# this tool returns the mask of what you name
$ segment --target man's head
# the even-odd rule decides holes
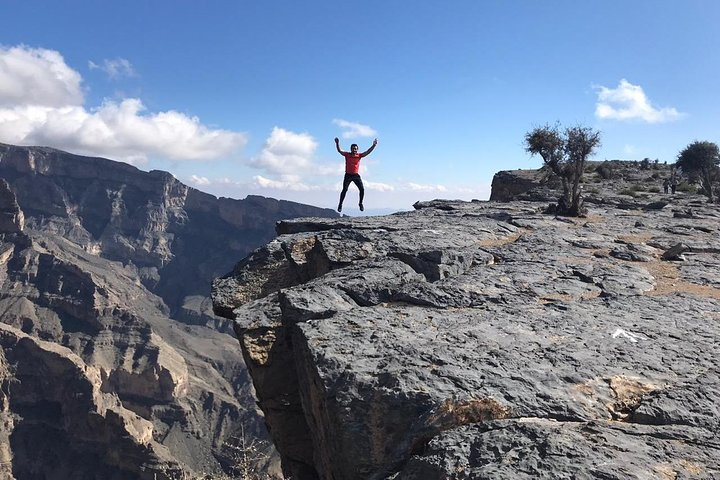
[[[351,147],[351,152],[354,154],[358,152],[358,145],[356,144],[352,144]]]

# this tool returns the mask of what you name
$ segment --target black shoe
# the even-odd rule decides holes
[[[339,212],[343,211],[342,210],[342,204],[339,204],[337,210]]]
[[[362,203],[358,205],[360,206],[359,207],[360,211],[364,211],[364,207]]]

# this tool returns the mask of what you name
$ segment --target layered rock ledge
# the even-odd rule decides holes
[[[250,380],[228,320],[213,315],[209,295],[211,280],[231,269],[236,260],[275,237],[274,226],[277,219],[301,216],[339,216],[331,210],[255,196],[239,200],[215,197],[185,185],[166,171],[144,172],[133,166],[103,158],[81,156],[46,147],[29,147],[0,144],[0,345],[0,478],[54,478],[173,479],[235,471],[240,443],[251,443],[263,453],[252,466],[270,474],[277,471],[277,456],[268,444],[262,418],[255,405]],[[112,398],[129,414],[139,417],[149,429],[148,447],[125,449],[127,429],[117,427],[117,414],[92,414],[89,421],[83,398],[88,388],[98,389],[104,397]],[[33,377],[29,374],[38,363],[32,355],[48,343],[67,349],[95,373],[78,382],[44,368]],[[15,348],[13,342],[28,346],[32,340],[14,340],[3,328],[13,328],[39,342],[37,349]],[[73,388],[77,389],[77,409],[73,403]],[[90,435],[84,426],[92,421]],[[51,356],[53,364],[64,360]]]
[[[697,196],[680,194],[672,196],[648,195],[636,198],[616,194],[591,203],[588,218],[559,218],[541,213],[548,204],[521,200],[508,203],[437,201],[416,204],[416,211],[381,217],[279,221],[277,239],[240,262],[230,274],[213,282],[214,311],[233,320],[262,410],[288,475],[295,479],[595,478],[718,478],[720,474],[720,273],[720,209]]]

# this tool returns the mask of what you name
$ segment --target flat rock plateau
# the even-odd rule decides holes
[[[0,479],[156,480],[189,478],[204,472],[232,472],[242,440],[260,446],[267,435],[230,322],[211,313],[210,280],[230,269],[237,259],[273,238],[276,220],[299,216],[338,216],[333,211],[260,197],[235,200],[214,197],[184,185],[165,171],[142,172],[135,167],[111,160],[74,155],[48,148],[0,145],[0,402]],[[266,441],[268,461],[258,467],[272,471],[273,448]]]
[[[583,218],[556,217],[542,212],[558,195],[537,171],[501,172],[495,178],[492,202],[435,200],[415,204],[416,211],[377,217],[328,219],[308,218],[278,222],[276,239],[253,252],[213,284],[213,304],[217,314],[233,320],[262,411],[282,460],[285,474],[293,479],[507,479],[564,478],[641,479],[720,478],[720,207],[691,192],[658,193],[671,167],[657,164],[643,170],[636,162],[614,162],[601,174],[597,164],[589,165],[584,186],[588,215]]]

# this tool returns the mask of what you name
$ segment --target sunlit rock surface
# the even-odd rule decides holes
[[[606,180],[590,172],[586,184],[589,212],[586,218],[562,218],[542,213],[556,193],[544,185],[516,194],[540,201],[480,202],[433,201],[415,204],[416,211],[381,217],[280,221],[277,238],[240,262],[230,274],[214,282],[215,311],[233,320],[258,398],[287,474],[294,479],[597,478],[720,478],[720,380],[717,375],[720,358],[720,208],[695,195],[655,193],[668,169],[661,165],[647,171],[621,164],[623,177]],[[643,186],[632,195],[620,193],[632,185]]]

